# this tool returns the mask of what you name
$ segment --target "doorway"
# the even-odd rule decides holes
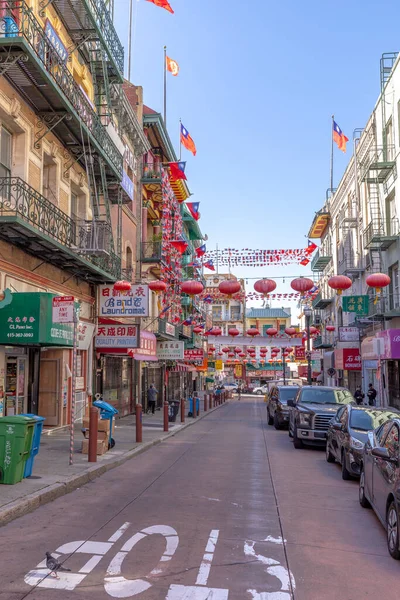
[[[60,409],[60,359],[41,359],[40,366],[39,397],[39,407],[38,414],[46,419],[45,426],[55,426],[59,425]]]

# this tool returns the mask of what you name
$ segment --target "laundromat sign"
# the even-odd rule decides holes
[[[73,347],[73,324],[55,324],[52,320],[52,302],[55,295],[50,293],[35,292],[13,293],[7,289],[0,296],[0,344],[13,345],[27,345],[60,346]]]
[[[130,291],[124,294],[120,291],[114,290],[112,285],[103,285],[99,287],[99,316],[112,318],[119,317],[145,317],[149,316],[149,290],[148,285],[132,285]]]

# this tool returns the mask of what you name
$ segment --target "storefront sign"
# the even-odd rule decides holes
[[[66,62],[68,58],[68,52],[49,20],[47,18],[45,25],[45,31],[46,35],[54,49],[55,49],[57,53],[64,62]]]
[[[192,331],[190,326],[183,325],[182,328],[183,335],[184,335],[189,338],[193,337],[192,336]]]
[[[313,361],[322,360],[322,350],[313,350],[311,353],[311,360]]]
[[[298,361],[305,361],[305,347],[301,346],[297,347],[295,347],[295,360]]]
[[[134,199],[134,184],[133,182],[125,171],[124,169],[123,171],[123,175],[121,183],[121,186],[128,196],[133,202]]]
[[[136,348],[138,345],[138,327],[135,325],[117,325],[99,325],[95,341],[96,348]]]
[[[389,359],[393,359],[395,360],[400,359],[400,329],[391,329],[376,333],[376,337],[383,341],[383,347],[380,348],[381,352],[379,358],[388,360]]]
[[[176,330],[175,326],[169,323],[166,323],[165,326],[165,330],[166,334],[173,336],[175,336],[175,332]]]
[[[73,323],[74,319],[74,296],[55,296],[52,301],[52,317],[53,323]]]
[[[240,364],[241,365],[235,365],[234,368],[234,378],[237,379],[243,379],[244,377],[244,366]]]
[[[54,294],[42,292],[9,293],[10,303],[0,309],[0,344],[7,345],[33,345],[73,347],[73,325],[66,323],[54,324],[52,320],[52,302]]]
[[[112,285],[101,285],[99,288],[99,316],[112,318],[119,317],[145,317],[149,316],[149,290],[148,285],[132,285],[131,290],[124,295],[122,292],[114,290]]]
[[[194,348],[192,349],[185,349],[184,352],[184,357],[185,361],[202,361],[204,357],[204,349]]]
[[[223,361],[221,360],[216,360],[215,363],[215,369],[218,370],[223,370]]]
[[[157,342],[157,358],[164,360],[175,360],[184,359],[184,342],[168,341],[164,341],[160,342]]]
[[[379,339],[376,337],[367,337],[362,340],[361,347],[361,356],[363,361],[370,360],[378,360],[380,355],[380,346],[383,345],[383,340]]]
[[[357,327],[339,327],[339,341],[342,342],[359,342],[360,333],[359,332],[359,328]]]
[[[157,361],[157,343],[156,338],[154,334],[145,330],[140,330],[140,345],[137,349],[133,349],[129,352],[136,360],[149,361]]]
[[[362,295],[358,296],[342,296],[342,306],[344,312],[354,312],[358,315],[363,316],[367,316],[369,313],[369,295]]]
[[[95,324],[79,321],[78,326],[77,342],[77,346],[79,350],[88,350],[93,338],[95,328]]]
[[[359,349],[355,348],[342,348],[344,349],[335,350],[335,366],[337,369],[344,370],[357,371],[361,370],[361,357]]]

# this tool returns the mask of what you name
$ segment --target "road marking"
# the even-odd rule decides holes
[[[282,540],[284,539],[280,536],[276,538],[272,536],[267,536],[264,541],[272,543],[277,544],[283,545],[286,540]]]
[[[291,600],[291,595],[287,593],[281,592],[263,592],[259,593],[255,590],[250,590],[250,589],[246,591],[252,595],[252,600]]]
[[[260,542],[254,541],[246,541],[244,545],[244,551],[245,555],[254,558],[258,561],[267,566],[265,572],[279,580],[281,585],[280,590],[273,592],[260,592],[250,589],[246,591],[252,595],[254,600],[291,600],[291,589],[296,587],[293,575],[286,567],[282,565],[276,560],[256,553],[255,548],[255,544]],[[282,538],[274,538],[269,536],[263,541],[266,541],[278,544],[283,544]]]
[[[229,590],[225,589],[219,589],[203,587],[176,585],[171,585],[165,600],[228,600]]]
[[[216,544],[218,540],[219,534],[219,530],[212,530],[209,537],[206,547],[206,550],[201,564],[199,570],[198,577],[197,575],[196,585],[207,585],[214,553]]]
[[[110,542],[114,543],[120,539],[123,535],[130,525],[130,523],[129,522],[125,522],[109,539],[108,542]]]

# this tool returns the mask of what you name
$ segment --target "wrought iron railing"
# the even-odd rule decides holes
[[[141,247],[141,255],[142,261],[160,261],[162,253],[162,241],[154,241],[152,242],[142,242]]]
[[[74,220],[21,179],[17,177],[13,178],[1,177],[0,182],[0,224],[3,217],[16,217],[22,220],[34,228],[39,232],[53,239],[66,248],[84,256],[84,258],[97,267],[108,273],[114,278],[118,278],[120,274],[121,264],[120,258],[113,252],[108,224],[104,222],[96,223],[92,221],[76,222]]]
[[[132,267],[125,267],[121,269],[121,275],[122,279],[127,280],[125,281],[133,282],[134,278],[134,268]]]
[[[70,103],[75,111],[78,118],[97,142],[108,162],[122,175],[122,156],[103,125],[100,118],[95,111],[90,102],[77,83],[61,57],[50,41],[42,27],[30,9],[23,0],[9,0],[7,4],[8,17],[0,18],[0,37],[5,37],[11,41],[14,37],[23,37],[35,53],[39,60]]]
[[[400,232],[399,220],[396,216],[391,219],[386,221],[380,220],[373,220],[368,224],[363,233],[364,241],[364,246],[367,247],[372,243],[378,243],[380,239],[387,237],[394,237],[399,236]]]
[[[393,167],[395,159],[395,146],[387,144],[386,145],[377,147],[378,146],[372,146],[369,151],[360,163],[360,174],[362,180],[368,176],[369,171],[377,171],[382,173],[377,179],[385,178]]]
[[[162,176],[162,165],[158,163],[159,164],[151,163],[145,163],[143,164],[142,173],[142,179],[147,180],[160,180]]]
[[[70,0],[70,3],[77,14],[81,11],[82,4],[92,16],[92,20],[96,25],[98,31],[107,47],[107,51],[112,57],[122,76],[123,75],[124,65],[124,49],[114,26],[110,12],[103,0]],[[65,0],[53,0],[53,2],[61,13],[65,10]]]

